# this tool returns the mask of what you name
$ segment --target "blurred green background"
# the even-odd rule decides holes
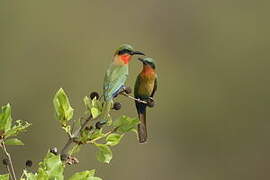
[[[22,147],[10,147],[18,174],[23,167],[26,159],[32,159],[37,167],[37,162],[43,158],[48,148],[55,146],[61,148],[67,139],[54,117],[52,99],[55,92],[62,86],[67,92],[75,109],[75,116],[79,117],[84,111],[82,100],[84,96],[95,90],[101,91],[104,72],[110,62],[114,51],[121,43],[130,43],[137,49],[156,59],[159,76],[159,87],[155,98],[157,103],[156,107],[148,110],[149,142],[144,145],[138,144],[134,134],[129,134],[118,147],[113,148],[114,157],[110,165],[100,164],[95,158],[95,148],[91,146],[84,147],[79,156],[80,164],[67,169],[65,175],[69,176],[76,171],[97,168],[97,175],[106,180],[162,180],[166,179],[205,180],[254,180],[270,178],[270,125],[269,116],[270,96],[269,29],[269,3],[265,1],[216,1],[212,0],[200,1],[196,0],[168,1],[156,0],[118,1],[88,0],[81,1],[59,0],[38,1],[34,0],[1,0],[0,5],[0,104],[12,103],[13,110],[13,118],[30,121],[34,125],[20,138],[27,144]],[[117,99],[125,105],[120,112],[114,113],[114,117],[123,114],[137,116],[133,102],[121,97]],[[133,86],[137,74],[142,65],[133,59],[130,66],[130,75],[127,84]],[[0,173],[5,171],[1,164]]]

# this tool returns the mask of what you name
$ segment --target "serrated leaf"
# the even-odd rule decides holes
[[[58,119],[62,125],[63,126],[67,126],[67,122],[72,119],[73,115],[73,111],[75,110],[71,107],[68,96],[66,94],[62,88],[60,88],[56,94],[53,100],[53,102],[56,113]]]
[[[9,180],[9,174],[3,174],[5,175],[0,175],[0,180]]]
[[[88,178],[93,177],[95,173],[95,170],[90,170],[90,171],[89,170],[85,171],[76,173],[68,179],[71,180],[88,180]]]
[[[61,160],[60,159],[60,155],[55,155],[51,153],[48,153],[46,157],[44,158],[43,162],[40,163],[40,168],[39,166],[38,174],[43,174],[42,176],[48,175],[48,179],[52,179],[63,180],[64,178],[63,174],[64,168],[64,166]]]
[[[20,140],[16,138],[11,138],[13,139],[8,139],[3,142],[7,145],[24,145],[24,143]]]
[[[108,145],[102,144],[94,144],[98,147],[99,151],[97,153],[97,160],[103,163],[107,163],[109,164],[112,158],[112,152]]]
[[[114,146],[120,143],[121,140],[124,135],[125,134],[120,135],[120,134],[113,133],[109,135],[106,137],[107,144],[106,142],[106,144],[110,146]]]
[[[26,131],[26,130],[31,124],[26,121],[18,120],[15,123],[14,127],[13,125],[12,128],[10,130],[5,133],[5,136],[6,138],[11,136],[15,136],[22,132]]]
[[[1,107],[0,118],[0,131],[8,132],[6,131],[10,130],[12,121],[11,114],[11,108],[10,104],[8,104],[6,105]]]
[[[130,131],[134,129],[139,123],[139,119],[137,118],[132,118],[125,116],[121,116],[121,117],[114,121],[113,124],[114,127],[117,127],[117,132],[121,133],[125,133]]]

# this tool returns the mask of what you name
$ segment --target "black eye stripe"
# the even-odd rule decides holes
[[[130,54],[131,52],[131,51],[127,49],[124,49],[120,51],[117,53],[120,55],[127,53]]]
[[[147,61],[145,62],[151,66],[151,67],[155,69],[155,64],[152,62]]]

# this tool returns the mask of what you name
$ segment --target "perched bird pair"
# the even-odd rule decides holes
[[[125,83],[127,79],[128,75],[128,65],[134,55],[143,55],[145,54],[139,51],[135,51],[132,46],[127,44],[123,44],[115,51],[112,62],[105,74],[103,86],[104,103],[101,118],[101,123],[106,123],[109,117],[109,112],[112,107],[113,103],[113,98],[117,96],[125,87]],[[146,57],[137,59],[143,63],[143,68],[141,72],[137,77],[134,90],[134,94],[135,98],[146,101],[150,98],[152,99],[154,95],[157,88],[157,77],[155,69],[155,61],[151,58]],[[135,101],[136,106],[140,123],[138,126],[139,143],[143,143],[147,141],[146,115],[146,109],[147,105],[146,104]]]

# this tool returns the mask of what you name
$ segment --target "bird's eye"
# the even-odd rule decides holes
[[[155,69],[155,66],[152,62],[148,62],[148,63],[151,67]]]

